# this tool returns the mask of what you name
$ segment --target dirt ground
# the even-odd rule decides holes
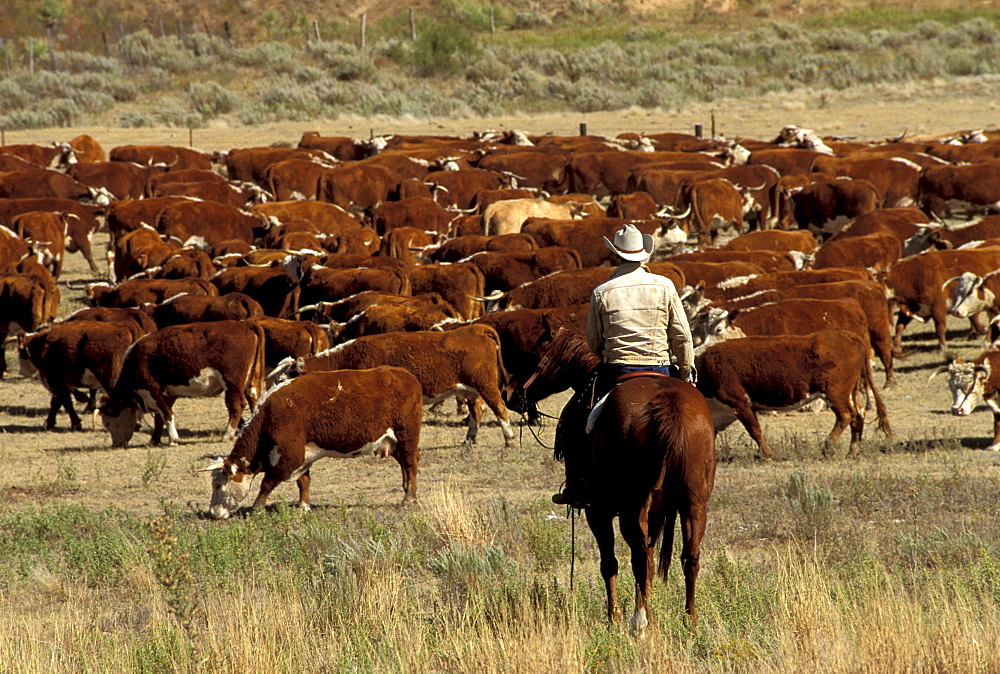
[[[38,380],[17,376],[16,351],[8,345],[7,358],[13,372],[0,382],[0,480],[1,508],[20,509],[54,502],[80,504],[95,509],[116,506],[141,515],[158,513],[166,502],[204,512],[211,488],[208,474],[196,472],[213,455],[227,455],[232,444],[219,441],[226,416],[222,399],[181,399],[175,409],[182,443],[175,447],[148,446],[148,432],[137,433],[133,448],[111,449],[108,434],[84,418],[85,432],[69,432],[66,414],[60,413],[55,432],[42,430],[49,398]],[[547,499],[562,481],[562,465],[553,461],[549,450],[536,442],[528,428],[519,429],[520,447],[504,451],[500,430],[488,412],[489,421],[479,433],[479,444],[468,453],[461,449],[464,428],[456,415],[426,415],[421,439],[420,492],[433,493],[447,483],[461,489],[473,502],[502,496],[513,503],[525,504]],[[913,354],[896,365],[899,385],[883,392],[896,435],[890,442],[881,436],[870,411],[861,461],[879,461],[888,456],[906,462],[910,452],[943,447],[962,460],[1000,466],[998,455],[981,450],[989,444],[992,426],[985,406],[964,420],[948,414],[950,400],[943,377],[926,384],[931,369],[946,362],[933,343],[929,325],[918,325],[904,336],[904,347]],[[832,412],[820,410],[761,417],[776,459],[771,465],[756,465],[748,436],[737,423],[719,435],[720,484],[724,484],[727,471],[759,471],[762,477],[805,464],[822,463],[820,445],[833,424]],[[400,474],[393,460],[360,458],[347,461],[323,461],[313,468],[312,500],[315,505],[395,505],[401,499]],[[82,306],[82,291],[68,289],[66,282],[92,278],[81,256],[70,254],[62,280],[62,316]],[[982,351],[983,343],[966,339],[967,325],[954,318],[948,334],[951,352],[969,358]],[[287,502],[296,499],[293,483],[277,489],[271,502]],[[542,410],[556,415],[565,401],[564,394],[543,402]],[[554,428],[551,424],[538,432],[541,442],[551,447]],[[885,374],[876,367],[876,380],[881,384]],[[846,453],[846,435],[839,450]]]
[[[19,378],[13,346],[7,346],[7,359],[13,372],[0,382],[0,480],[1,508],[20,509],[53,502],[74,503],[97,509],[116,506],[137,514],[154,514],[167,502],[204,511],[210,494],[209,477],[194,470],[208,463],[206,456],[228,454],[232,444],[219,441],[225,417],[222,399],[181,399],[175,408],[182,443],[176,447],[147,447],[148,432],[137,434],[134,448],[112,450],[104,429],[71,433],[64,413],[53,432],[42,431],[49,399],[38,380]],[[596,115],[567,115],[439,122],[364,120],[194,130],[194,145],[208,150],[296,141],[304,130],[317,129],[323,134],[365,136],[369,133],[464,133],[483,128],[521,128],[532,132],[577,133],[579,122],[587,122],[590,133],[612,135],[625,131],[689,131],[695,122],[703,123],[708,134],[713,108],[719,132],[732,136],[769,138],[787,122],[845,136],[880,140],[903,132],[938,133],[999,126],[996,98],[986,95],[982,82],[946,85],[927,84],[907,98],[880,96],[875,89],[836,96],[725,102],[666,113],[643,111]],[[870,412],[861,461],[910,460],[910,451],[945,446],[953,459],[989,466],[1000,465],[999,455],[982,451],[991,441],[991,416],[984,406],[966,420],[949,415],[950,399],[943,378],[926,383],[931,369],[947,362],[932,343],[929,324],[910,327],[903,346],[913,354],[896,366],[900,385],[884,392],[896,438],[883,442]],[[425,494],[451,482],[473,499],[500,497],[522,504],[548,499],[562,481],[562,465],[523,428],[520,447],[504,451],[499,427],[492,421],[481,429],[477,448],[464,453],[460,444],[465,432],[457,417],[425,415],[418,489]],[[775,452],[773,465],[756,465],[746,432],[738,424],[719,434],[720,487],[730,471],[758,473],[762,478],[820,458],[820,444],[833,424],[831,412],[763,416],[762,422]],[[393,460],[360,459],[321,462],[313,469],[312,500],[315,505],[355,504],[394,505],[402,498],[400,474]],[[90,133],[108,149],[121,143],[188,143],[187,130],[78,128],[6,133],[7,143],[67,140],[80,133]],[[93,279],[80,254],[70,254],[61,281],[63,316],[82,306],[82,291],[69,289],[67,282]],[[972,358],[984,348],[983,342],[967,340],[967,323],[952,318],[949,327],[950,355]],[[283,485],[272,497],[272,502],[295,500],[295,485]],[[557,414],[566,398],[558,395],[541,406],[549,414]],[[541,429],[540,441],[551,447],[554,427]],[[95,250],[103,253],[106,236],[98,234]],[[876,367],[877,382],[885,377]]]

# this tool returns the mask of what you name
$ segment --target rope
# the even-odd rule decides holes
[[[571,558],[570,581],[569,588],[572,593],[574,586],[575,556],[575,527],[576,509],[570,508],[571,530]]]

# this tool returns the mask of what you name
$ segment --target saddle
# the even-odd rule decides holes
[[[635,371],[617,376],[612,382],[612,384],[608,391],[602,395],[596,402],[593,402],[593,397],[596,392],[596,378],[593,384],[591,403],[591,408],[588,415],[586,425],[586,433],[590,434],[593,428],[607,398],[616,386],[629,380],[641,377],[651,377],[670,378],[670,375],[653,371]]]

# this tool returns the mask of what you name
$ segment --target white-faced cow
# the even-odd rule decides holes
[[[301,376],[269,391],[242,432],[229,456],[218,460],[202,470],[212,471],[212,495],[208,513],[213,519],[229,518],[245,499],[255,474],[264,474],[254,508],[264,506],[271,492],[282,482],[296,481],[299,489],[299,507],[310,510],[309,492],[311,464],[322,458],[345,458],[369,454],[381,457],[393,456],[402,468],[404,504],[416,499],[416,477],[419,460],[419,439],[422,415],[421,386],[414,376],[402,368],[377,367],[372,369],[318,372]]]

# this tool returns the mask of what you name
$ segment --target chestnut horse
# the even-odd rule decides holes
[[[700,545],[706,526],[708,500],[713,489],[716,465],[715,436],[709,404],[693,385],[665,376],[638,376],[619,383],[609,395],[591,433],[585,432],[591,375],[600,362],[577,331],[562,328],[551,341],[534,376],[526,384],[516,402],[534,402],[570,386],[577,392],[561,413],[556,434],[557,459],[561,449],[568,449],[581,463],[588,487],[587,521],[599,547],[601,572],[606,585],[608,620],[619,623],[621,616],[617,595],[618,562],[614,550],[613,517],[618,516],[620,532],[631,549],[631,563],[636,585],[636,605],[631,621],[633,629],[641,635],[649,623],[648,601],[655,569],[654,553],[658,539],[664,534],[659,554],[659,575],[665,580],[671,560],[675,521],[679,513],[683,542],[681,556],[686,589],[686,607],[692,629],[696,628],[695,585],[699,569]]]

